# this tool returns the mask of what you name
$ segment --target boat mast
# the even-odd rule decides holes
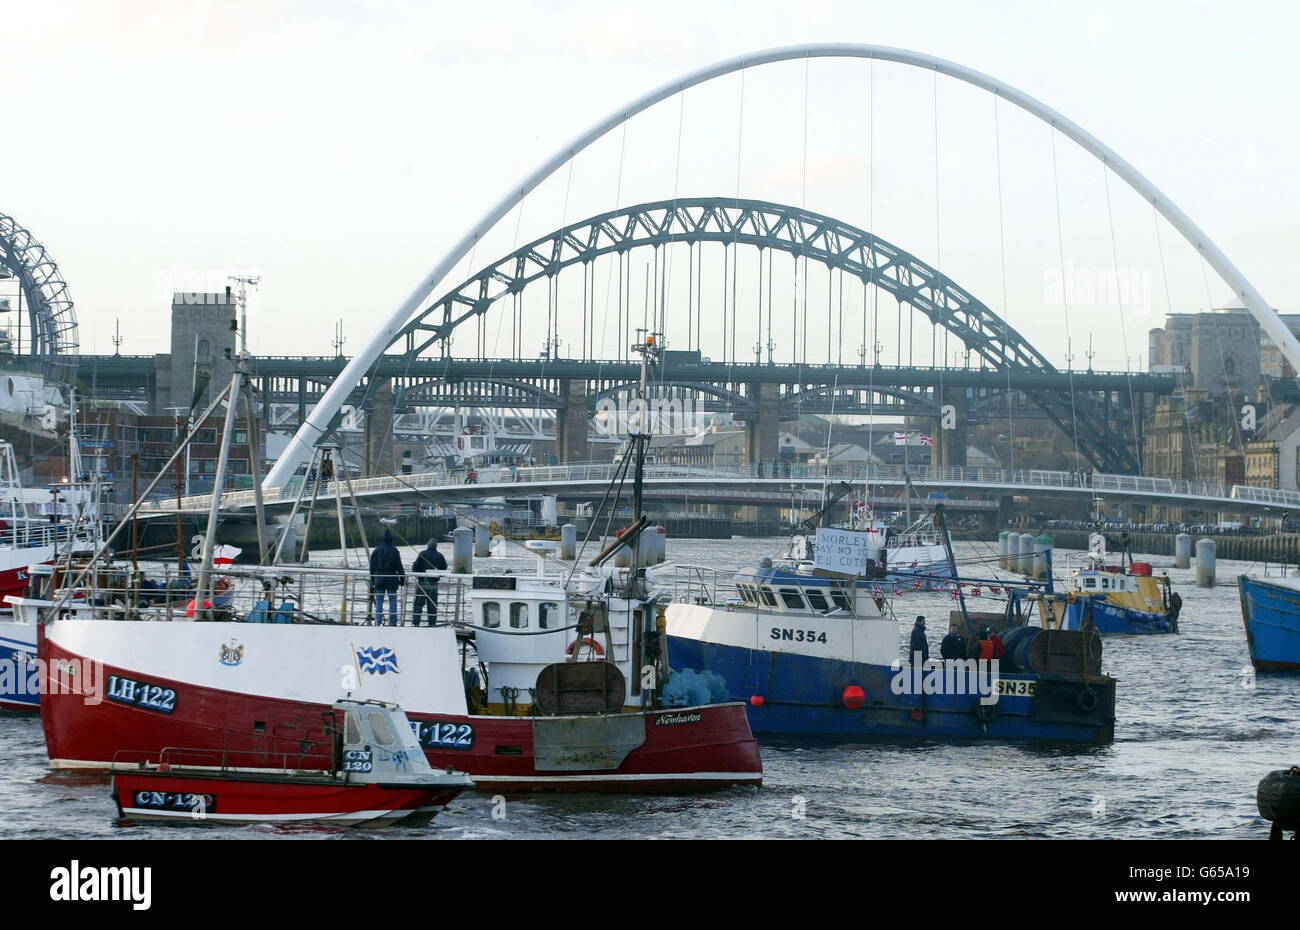
[[[632,351],[641,354],[641,374],[637,396],[639,411],[629,436],[632,443],[633,465],[633,521],[639,521],[642,515],[644,462],[651,435],[649,419],[648,388],[648,374],[650,362],[658,360],[661,349],[655,338],[661,334],[638,328],[637,333],[645,333],[644,338],[631,347]],[[634,576],[639,563],[639,555],[642,549],[641,542],[642,533],[638,533],[633,543],[632,562]]]
[[[213,579],[212,563],[222,494],[236,417],[246,371],[247,352],[246,285],[258,283],[259,277],[233,277],[240,285],[238,300],[238,316],[231,323],[238,332],[237,351],[230,386],[208,518],[207,528],[203,541],[200,569],[195,591],[195,615],[211,619],[211,608],[205,608],[204,604],[210,602]],[[258,488],[257,476],[254,476],[254,488]]]
[[[968,636],[973,635],[974,633],[958,574],[957,565],[949,531],[946,522],[944,505],[940,503],[935,503],[935,518],[939,527],[953,580],[956,587],[960,609]]]

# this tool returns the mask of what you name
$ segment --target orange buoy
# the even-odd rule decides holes
[[[853,710],[862,708],[866,702],[866,696],[864,691],[860,686],[854,685],[850,685],[845,687],[842,693],[842,703],[848,709]]]
[[[761,707],[764,703],[764,699],[762,695],[752,695],[749,700],[752,707]]]

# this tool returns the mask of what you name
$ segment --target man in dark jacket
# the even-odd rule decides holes
[[[405,575],[400,554],[392,542],[391,531],[385,529],[381,544],[372,551],[370,559],[370,577],[375,606],[375,620],[377,625],[384,625],[382,605],[384,594],[388,594],[391,625],[398,625],[397,590],[404,581]]]
[[[923,663],[929,659],[929,649],[925,626],[925,618],[918,614],[911,634],[910,651],[912,661],[916,661],[916,654],[920,653],[920,662]]]
[[[424,607],[428,607],[428,626],[434,626],[437,609],[437,593],[438,577],[418,577],[416,593],[414,599],[412,624],[419,627]],[[420,575],[429,571],[447,569],[447,563],[444,556],[438,551],[436,539],[430,539],[425,550],[421,551],[416,557],[411,568],[413,574]]]
[[[941,642],[941,657],[945,660],[964,660],[966,656],[966,641],[959,631],[957,623],[951,623],[949,632]]]

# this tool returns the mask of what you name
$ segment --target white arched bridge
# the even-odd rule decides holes
[[[1258,291],[1207,235],[1178,207],[1121,156],[1070,119],[1026,93],[963,65],[914,51],[874,45],[829,43],[777,48],[725,60],[677,78],[628,103],[570,141],[503,196],[442,256],[382,323],[323,394],[265,480],[268,488],[285,488],[329,431],[343,404],[391,347],[405,342],[409,352],[445,341],[458,323],[482,318],[475,308],[492,295],[494,281],[507,291],[527,277],[530,262],[541,275],[555,264],[555,254],[513,255],[514,264],[490,269],[487,275],[456,289],[446,302],[433,297],[447,277],[501,219],[556,171],[609,132],[657,104],[718,77],[777,62],[827,58],[880,60],[932,71],[987,91],[1037,118],[1093,156],[1152,206],[1223,280],[1295,368],[1300,370],[1300,343]],[[896,295],[927,313],[932,306],[938,321],[960,338],[967,352],[973,351],[995,364],[1011,360],[1010,348],[1024,349],[1002,323],[985,319],[979,306],[952,290],[954,284],[922,269],[919,280],[888,277],[873,247],[869,261],[860,264],[871,284],[888,289],[891,281],[900,285]],[[1232,502],[1241,507],[1274,506],[1253,501],[1254,492],[1230,488],[1199,494],[1160,479],[1132,479],[1152,483],[1114,491],[1186,507]],[[1095,417],[1072,402],[1068,413],[1078,446]],[[1012,493],[1035,482],[976,478],[985,491]],[[727,480],[720,475],[663,480],[713,482]],[[1057,487],[1061,494],[1093,493],[1091,486],[1071,490],[1063,483]],[[585,244],[575,239],[568,243],[582,262]],[[1095,466],[1114,469],[1134,462],[1102,463],[1094,457]],[[779,479],[738,476],[735,480],[772,481]],[[1043,361],[1026,354],[1020,361],[1041,365]],[[584,251],[600,240],[598,226]],[[553,481],[582,481],[588,479],[556,476]],[[1057,417],[1065,417],[1064,405],[1055,404]],[[1135,420],[1132,430],[1135,440],[1142,430]],[[745,230],[729,229],[734,240]],[[724,214],[712,213],[720,223]]]
[[[647,499],[775,506],[816,505],[828,483],[848,482],[859,485],[875,499],[912,488],[922,496],[934,492],[967,496],[951,503],[958,507],[982,498],[989,504],[971,509],[996,508],[999,498],[1032,494],[1038,499],[1088,501],[1101,497],[1105,502],[1182,508],[1223,514],[1277,514],[1300,510],[1300,492],[1255,487],[1114,474],[1023,469],[875,466],[762,465],[710,466],[646,465],[644,482]],[[480,481],[470,484],[452,480],[443,472],[355,479],[339,491],[350,491],[360,505],[384,506],[460,502],[481,498],[546,493],[569,498],[598,500],[618,475],[618,464],[586,464],[485,470]],[[311,497],[313,488],[302,489],[300,476],[286,485],[266,491],[264,505],[268,513],[286,513],[301,496]],[[256,504],[252,490],[223,494],[223,510],[252,510]],[[153,500],[141,506],[140,516],[176,513],[177,500]],[[181,512],[208,512],[212,496],[196,495],[179,500]],[[332,500],[336,492],[332,485],[321,493]]]

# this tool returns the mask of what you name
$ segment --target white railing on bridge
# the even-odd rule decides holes
[[[1131,493],[1300,508],[1300,492],[1198,481],[1177,481],[1167,478],[1051,470],[915,465],[823,465],[772,462],[713,466],[662,464],[647,464],[645,478],[689,482],[735,482],[755,479],[788,481],[810,485],[842,481],[867,484],[902,484],[909,479],[917,485],[979,485],[1010,490],[1041,488],[1078,489],[1106,493]],[[473,486],[488,486],[504,494],[515,484],[520,492],[568,483],[609,482],[618,475],[617,463],[586,463],[565,465],[490,468],[479,471]],[[416,474],[353,479],[351,485],[358,497],[410,491],[440,491],[443,495],[466,482],[464,475],[440,470]],[[297,499],[303,479],[299,475],[279,489],[267,489],[264,494],[267,504]],[[222,506],[234,509],[253,507],[254,499],[252,490],[224,493]],[[210,494],[182,498],[182,510],[206,510],[211,504]],[[162,499],[145,503],[141,512],[174,512],[177,501]],[[333,482],[320,495],[335,496]]]

